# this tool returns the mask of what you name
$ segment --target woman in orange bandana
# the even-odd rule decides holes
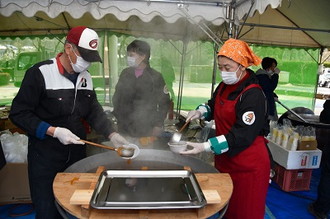
[[[270,163],[269,156],[264,136],[268,134],[266,99],[255,75],[248,67],[252,65],[259,65],[261,61],[253,52],[245,42],[234,39],[228,39],[218,53],[218,65],[222,77],[222,81],[215,91],[212,98],[205,104],[198,106],[195,110],[188,112],[187,121],[198,119],[214,120],[216,125],[216,136],[203,143],[187,142],[193,149],[181,153],[184,154],[195,154],[205,151],[215,153],[215,166],[220,172],[229,173],[233,181],[234,189],[224,218],[235,219],[260,219],[264,218],[266,196],[269,182],[270,170]]]

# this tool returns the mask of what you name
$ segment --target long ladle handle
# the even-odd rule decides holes
[[[190,120],[186,121],[186,122],[181,128],[178,132],[181,133],[186,127],[190,122]]]
[[[285,108],[290,112],[296,116],[297,118],[306,123],[308,123],[308,121],[307,121],[294,111],[289,108],[282,103],[278,100],[274,100]]]
[[[112,150],[117,150],[113,147],[104,145],[88,141],[80,139],[80,141],[84,142],[84,143],[98,147],[107,149]]]

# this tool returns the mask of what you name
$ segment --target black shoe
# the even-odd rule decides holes
[[[314,216],[315,216],[316,219],[327,219],[327,215],[323,214],[324,213],[320,213],[316,211],[315,211],[313,203],[311,203],[308,207],[308,211]]]

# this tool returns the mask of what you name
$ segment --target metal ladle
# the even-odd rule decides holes
[[[176,143],[180,142],[182,135],[182,133],[181,133],[186,127],[190,122],[190,120],[188,120],[188,122],[187,120],[183,126],[182,126],[178,132],[175,132],[169,142],[172,143]]]
[[[129,148],[121,146],[117,148],[96,143],[80,139],[80,141],[81,141],[87,144],[98,147],[102,148],[116,151],[118,155],[125,159],[130,159],[134,158],[139,154],[139,150],[138,147],[134,148],[135,147],[129,147]]]
[[[308,123],[308,121],[307,121],[294,111],[289,108],[282,103],[277,99],[274,100],[281,105],[290,112],[297,117],[297,118],[306,123]]]

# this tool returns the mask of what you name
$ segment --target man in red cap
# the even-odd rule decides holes
[[[123,137],[116,132],[97,100],[93,85],[91,76],[87,70],[92,62],[101,62],[101,58],[97,50],[99,37],[95,31],[84,26],[80,26],[71,29],[68,34],[64,46],[64,51],[55,58],[38,63],[27,70],[20,89],[12,104],[10,115],[10,120],[26,132],[29,138],[28,155],[28,168],[31,197],[36,211],[36,218],[61,218],[56,208],[52,185],[54,177],[58,172],[62,172],[72,164],[86,157],[86,149],[80,139],[87,139],[83,121],[87,121],[95,131],[110,139],[116,147],[129,143]]]

